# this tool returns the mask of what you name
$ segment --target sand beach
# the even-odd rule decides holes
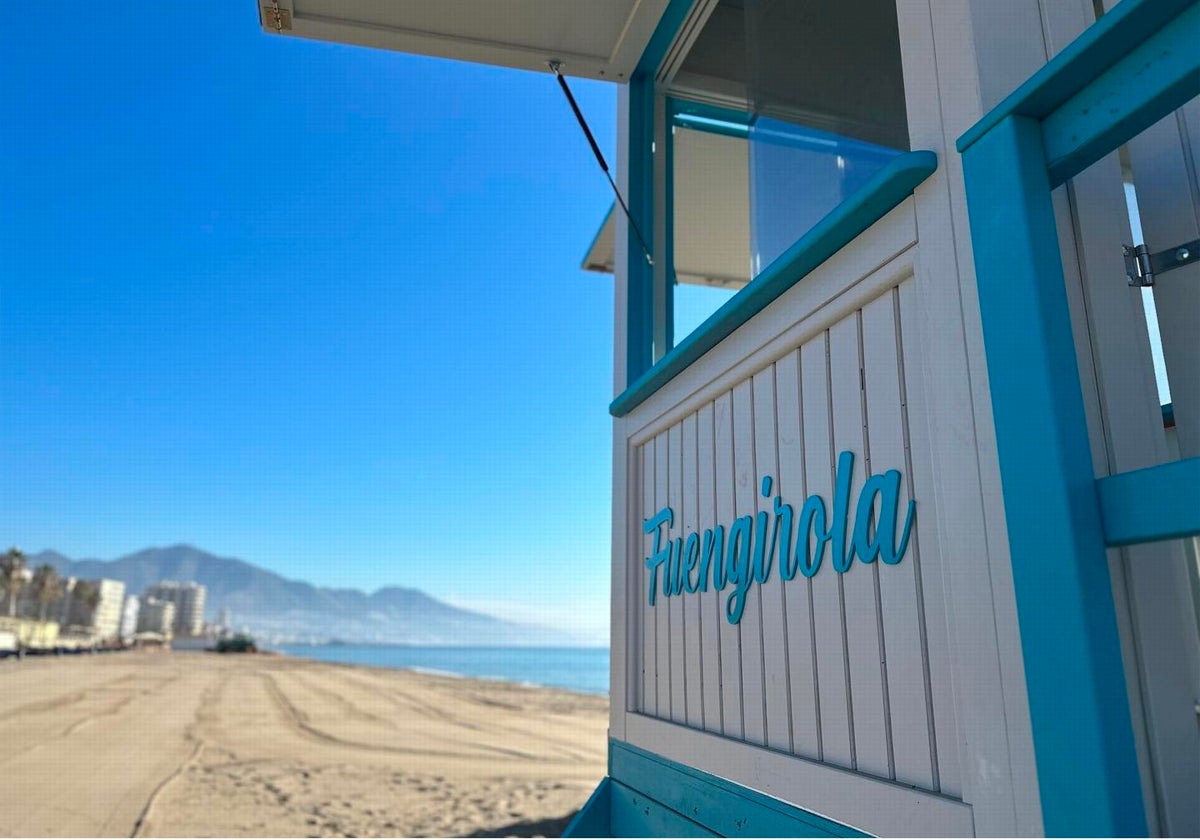
[[[281,656],[167,652],[132,653],[0,661],[0,834],[11,836],[555,836],[605,774],[608,699],[558,690],[373,668],[328,664]]]

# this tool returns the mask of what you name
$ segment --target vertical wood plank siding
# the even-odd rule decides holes
[[[849,450],[855,455],[851,505],[868,475],[898,468],[903,474],[900,527],[909,498],[918,499],[917,523],[904,561],[894,566],[855,562],[843,576],[834,572],[828,556],[817,575],[782,581],[778,556],[767,586],[751,588],[740,624],[726,621],[726,592],[708,592],[664,598],[660,586],[656,606],[647,605],[649,578],[643,561],[653,541],[644,534],[637,575],[642,584],[636,610],[642,643],[634,646],[644,683],[633,695],[643,714],[922,789],[957,795],[960,784],[944,602],[932,512],[924,509],[930,486],[925,414],[912,404],[918,346],[905,332],[912,305],[912,280],[905,280],[700,406],[644,442],[639,453],[641,509],[647,520],[668,503],[675,511],[672,539],[772,509],[774,496],[781,495],[798,511],[807,495],[817,494],[832,502],[837,454]],[[775,482],[767,498],[760,493],[763,476]]]

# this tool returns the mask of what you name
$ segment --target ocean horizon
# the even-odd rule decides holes
[[[270,649],[286,655],[334,663],[407,670],[453,677],[475,678],[565,689],[590,694],[609,695],[609,647],[485,647],[373,645],[336,643],[316,645],[310,644],[273,645]]]

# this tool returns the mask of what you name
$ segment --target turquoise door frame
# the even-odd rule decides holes
[[[960,138],[984,337],[1045,830],[1048,835],[1098,836],[1145,835],[1147,828],[1106,556],[1107,547],[1200,533],[1200,506],[1194,502],[1200,482],[1200,457],[1105,478],[1095,479],[1050,191],[1200,93],[1200,0],[1124,0]]]

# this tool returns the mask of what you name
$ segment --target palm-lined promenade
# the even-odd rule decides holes
[[[555,831],[553,823],[578,807],[605,771],[607,699],[560,691],[312,662],[282,657],[157,652],[0,663],[0,813],[6,814],[0,832],[15,836],[292,836],[461,835]]]

